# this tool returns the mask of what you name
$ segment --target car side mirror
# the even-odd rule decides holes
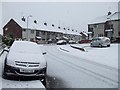
[[[3,51],[4,53],[4,51],[9,52],[9,48],[4,48]]]
[[[44,55],[48,53],[46,52],[41,53]]]

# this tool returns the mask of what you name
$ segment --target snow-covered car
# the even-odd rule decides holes
[[[67,43],[67,41],[65,40],[59,40],[57,43],[57,45],[66,45]]]
[[[105,46],[110,47],[110,39],[106,37],[95,37],[97,38],[93,38],[90,44],[92,46],[97,46],[101,47]]]
[[[44,54],[47,54],[44,52],[43,54],[42,52],[37,44],[33,42],[25,41],[14,41],[14,42],[10,48],[9,47],[8,54],[6,56],[4,64],[3,77],[6,78],[12,76],[36,76],[41,78],[41,80],[43,79],[45,80],[47,65],[47,63],[44,57]],[[5,50],[6,52],[6,49]]]
[[[77,41],[71,40],[67,43],[72,44],[76,44],[76,42]]]

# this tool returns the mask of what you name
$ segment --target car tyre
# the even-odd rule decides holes
[[[90,46],[93,47],[93,44],[91,42]]]
[[[46,80],[47,74],[46,73],[47,69],[46,67],[44,73],[46,74],[42,77],[39,77],[40,80],[45,87],[46,87]]]
[[[107,47],[110,47],[110,45],[107,45]]]
[[[42,82],[45,87],[46,87],[46,75],[45,77],[44,75],[43,80]]]
[[[8,75],[6,73],[7,68],[6,65],[6,61],[5,59],[4,65],[4,69],[2,75],[3,78],[6,79],[8,78]]]
[[[39,78],[43,85],[46,87],[46,75],[44,76],[41,78],[42,77]]]
[[[102,46],[103,45],[99,44],[99,47],[102,48]]]
[[[7,80],[8,76],[6,73],[6,67],[5,65],[2,76],[5,80],[6,78]]]

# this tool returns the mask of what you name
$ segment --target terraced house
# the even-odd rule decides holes
[[[82,38],[81,37],[80,33],[76,30],[68,28],[58,26],[51,23],[52,24],[48,23],[44,22],[45,23],[39,23],[35,20],[29,21],[29,22],[25,20],[24,16],[22,19],[10,19],[7,23],[3,28],[3,36],[13,37],[11,38],[16,39],[32,40],[31,41],[37,40],[41,43],[48,43],[50,41],[55,42],[60,39],[65,39],[78,41]]]
[[[108,12],[108,14],[100,17],[95,18],[93,21],[88,24],[88,32],[92,32],[88,35],[90,36],[91,34],[92,38],[97,37],[105,36],[110,38],[112,41],[117,41],[115,40],[119,41],[120,39],[120,12],[113,12],[115,13]]]

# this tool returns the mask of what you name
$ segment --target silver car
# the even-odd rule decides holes
[[[44,54],[46,53],[42,53],[42,52],[37,44],[32,42],[24,41],[15,41],[11,47],[9,48],[8,53],[5,59],[4,68],[3,77],[5,78],[9,76],[9,77],[12,76],[36,76],[42,78],[40,79],[45,79],[47,66],[47,63],[43,55]],[[6,51],[5,49],[4,51]]]
[[[103,47],[104,46],[110,47],[110,39],[106,37],[95,37],[97,38],[93,38],[90,45],[93,46]]]
[[[66,45],[67,43],[67,41],[65,40],[59,40],[57,43],[57,45]]]

